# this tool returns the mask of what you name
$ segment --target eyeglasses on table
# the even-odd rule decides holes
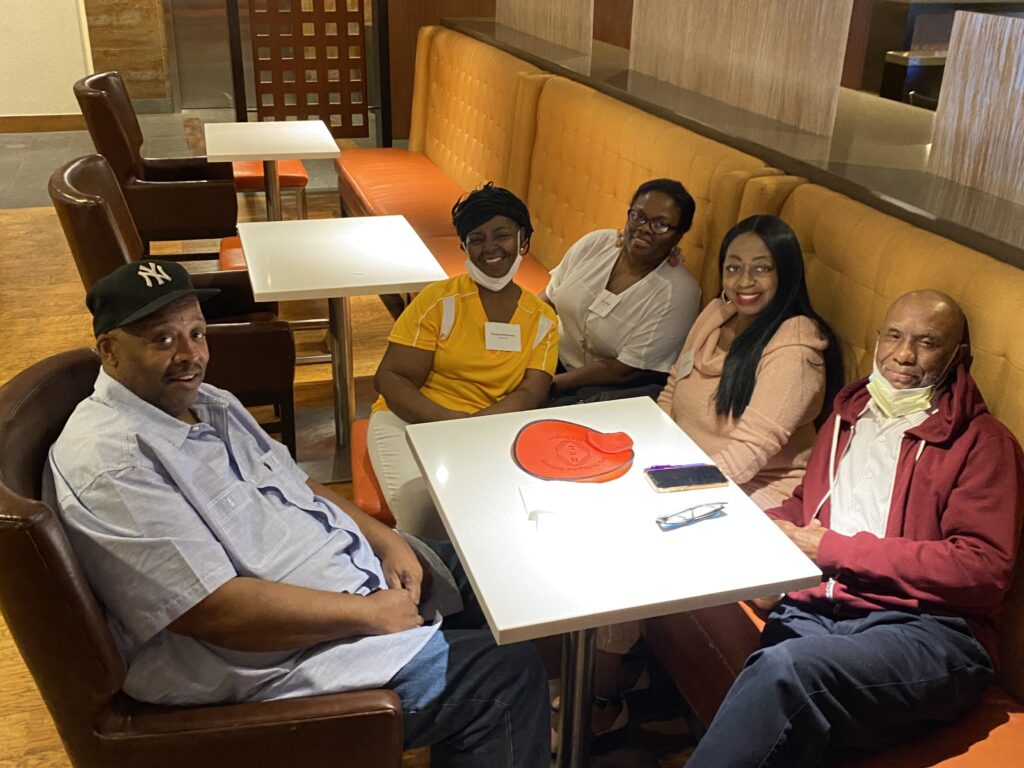
[[[702,521],[725,516],[726,502],[709,502],[688,507],[678,511],[657,517],[656,522],[661,530],[667,531],[692,525]]]

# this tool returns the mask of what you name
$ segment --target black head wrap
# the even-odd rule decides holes
[[[492,181],[459,199],[452,208],[452,221],[460,241],[465,241],[469,233],[497,216],[506,216],[525,230],[523,242],[528,243],[533,231],[529,213],[525,205],[515,194],[504,188],[494,186]]]

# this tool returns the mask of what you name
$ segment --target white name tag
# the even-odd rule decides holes
[[[521,340],[520,328],[518,324],[485,322],[485,345],[487,350],[521,352]]]
[[[679,357],[677,361],[676,379],[678,380],[687,376],[692,372],[694,364],[694,351],[691,349]]]
[[[617,305],[621,299],[621,295],[612,293],[604,289],[589,307],[589,311],[603,318],[607,316]]]

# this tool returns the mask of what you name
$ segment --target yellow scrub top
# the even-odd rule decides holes
[[[450,409],[471,413],[490,406],[502,399],[520,384],[527,369],[532,368],[554,374],[558,356],[558,324],[554,309],[533,294],[523,290],[510,322],[520,327],[520,352],[488,350],[485,344],[485,324],[488,320],[479,297],[477,286],[467,273],[430,285],[417,295],[396,322],[389,337],[389,342],[434,352],[432,369],[420,391],[433,402]],[[445,303],[453,314],[447,335],[443,338]],[[382,395],[373,405],[373,411],[388,410]]]

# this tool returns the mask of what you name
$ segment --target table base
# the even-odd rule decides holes
[[[278,165],[277,160],[263,160],[267,221],[282,221],[282,206]]]
[[[351,428],[355,418],[355,393],[353,352],[351,334],[351,312],[350,301],[347,296],[329,299],[329,329],[331,340],[331,354],[334,410],[336,423],[336,440],[339,447],[349,449]]]
[[[567,633],[564,637],[562,651],[562,690],[559,714],[559,746],[556,765],[560,768],[584,768],[589,765],[589,752],[591,737],[591,722],[592,688],[595,652],[596,628]]]
[[[296,421],[298,464],[313,480],[323,483],[350,482],[352,478],[349,446],[341,447],[337,445],[335,430],[335,421],[333,409],[327,407],[298,410],[296,414]],[[366,418],[369,414],[369,405],[363,405],[357,411],[359,418]]]

